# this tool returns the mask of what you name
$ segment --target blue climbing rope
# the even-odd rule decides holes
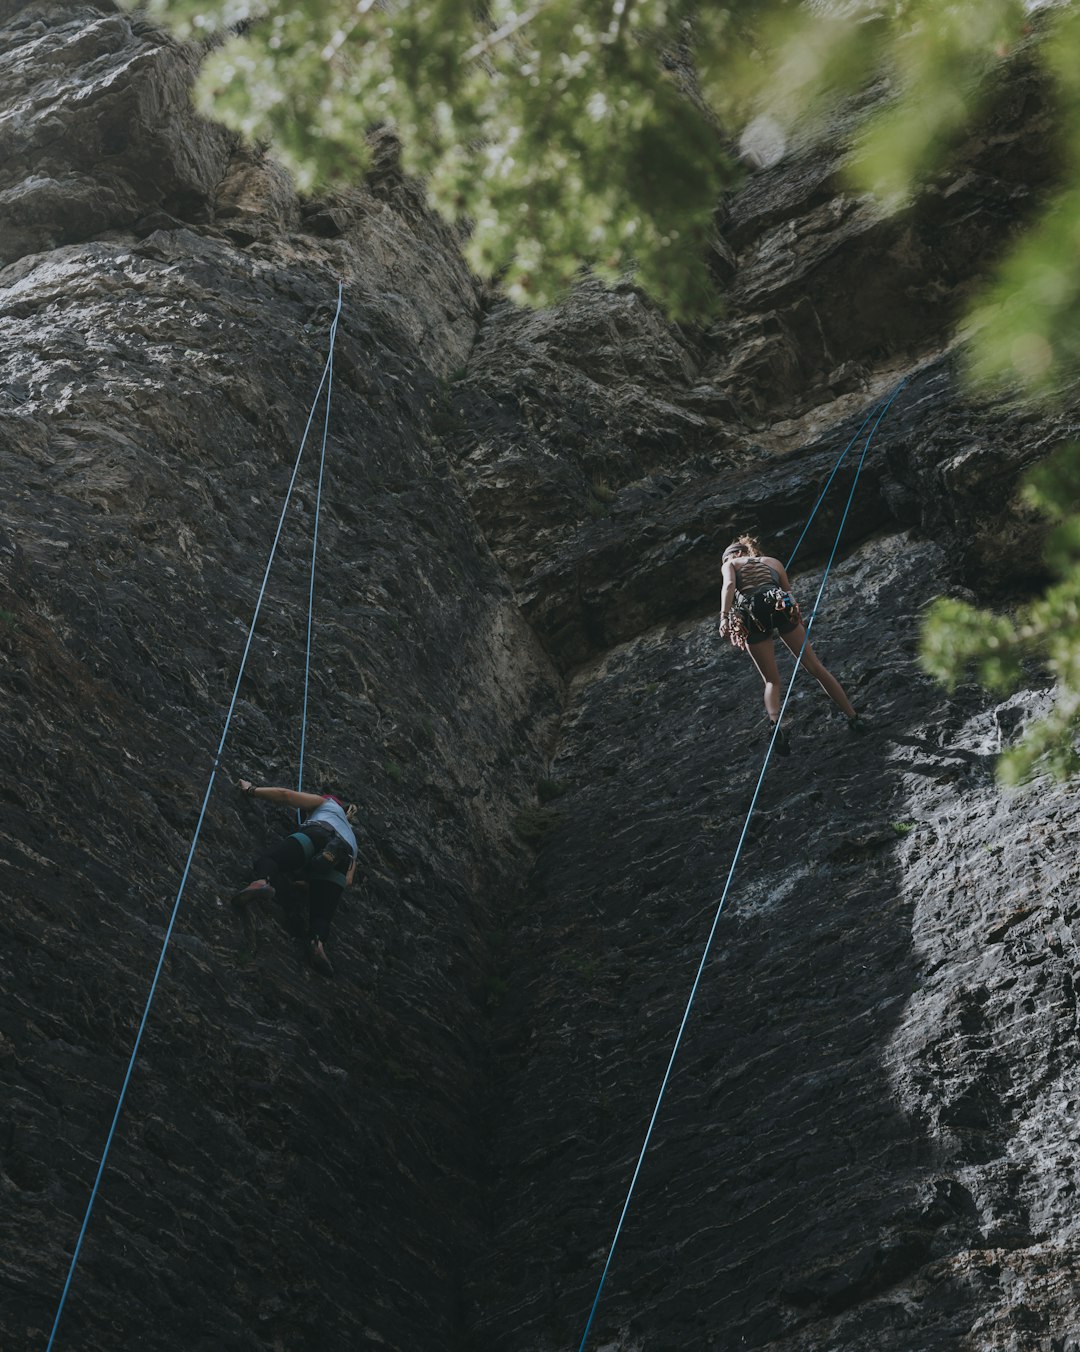
[[[740,857],[750,823],[766,774],[786,708],[790,698],[809,636],[840,541],[869,448],[878,426],[902,386],[903,381],[879,413],[867,438],[860,457],[828,561],[825,568],[810,617],[805,624],[805,632],[763,762],[715,914],[696,973],[627,1193],[578,1350],[584,1352],[605,1283],[675,1062]],[[872,414],[863,423],[864,428]]]
[[[342,284],[339,279],[337,309],[330,329],[325,412],[320,459],[312,541],[306,648],[297,789],[302,792],[305,752],[310,676],[314,598],[319,524],[332,394],[334,345],[342,306],[343,291]],[[298,821],[303,821],[303,813],[297,810]]]
[[[851,448],[859,439],[864,429],[878,411],[886,412],[907,382],[906,376],[896,386],[882,408],[881,402],[873,406],[854,435],[839,456],[805,523],[801,533],[786,564],[785,571],[790,571],[797,553],[837,473]]]
[[[194,832],[129,1060],[57,1309],[45,1352],[52,1350],[124,1102],[189,874],[234,711],[271,569],[278,546],[316,408],[332,371],[333,334],[338,320],[336,314],[331,334],[331,347],[305,427],[266,565],[225,720]],[[341,289],[339,284],[338,314],[341,307]]]

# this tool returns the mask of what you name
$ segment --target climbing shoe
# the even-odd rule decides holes
[[[864,716],[857,714],[847,717],[848,727],[852,734],[859,736],[865,735],[870,729],[870,724]]]
[[[315,971],[324,976],[332,976],[334,969],[320,940],[313,940],[309,942],[307,955],[309,964]]]
[[[230,899],[232,907],[239,912],[244,912],[252,902],[268,903],[273,901],[275,894],[275,889],[267,883],[261,882],[251,884],[233,894]]]
[[[787,757],[790,753],[790,740],[787,728],[781,725],[775,736],[775,740],[772,745],[778,755]],[[767,720],[768,728],[768,737],[772,738],[776,724]]]

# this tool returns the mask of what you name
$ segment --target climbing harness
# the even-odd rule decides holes
[[[328,353],[316,394],[307,419],[265,568],[227,713],[182,874],[116,1105],[48,1340],[46,1352],[52,1350],[126,1095],[190,871],[236,704],[268,582],[316,409],[325,387],[327,391],[327,407],[323,441],[324,459],[329,415],[329,395],[332,384],[334,345],[343,299],[343,284],[339,278],[336,310],[330,331]],[[305,694],[304,715],[306,721],[307,691],[305,675]],[[310,617],[309,613],[308,651],[310,657]],[[314,585],[314,554],[312,568],[312,596]],[[320,466],[320,491],[321,495],[322,471]]]
[[[292,838],[310,842],[310,848],[304,846],[308,864],[314,864],[319,870],[345,874],[353,859],[352,847],[330,824],[322,821],[308,821],[301,832],[294,833]]]
[[[781,725],[801,664],[802,658],[840,542],[856,489],[874,434],[891,405],[906,383],[906,379],[901,381],[884,404],[871,411],[856,434],[844,449],[814,507],[792,554],[793,559],[840,465],[870,420],[877,414],[860,456],[828,560],[805,629],[805,633],[769,743],[724,885],[677,1033],[602,1272],[578,1351],[584,1352],[596,1314],[600,1299],[672,1073],[674,1065],[747,835],[751,819],[761,791],[772,754],[781,735]]]
[[[725,632],[734,646],[744,648],[753,641],[775,633],[790,632],[801,620],[801,612],[793,595],[775,583],[744,592],[736,590],[735,602],[726,618]]]

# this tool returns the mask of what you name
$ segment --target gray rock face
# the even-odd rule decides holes
[[[577,1346],[766,752],[757,674],[715,635],[720,553],[735,531],[753,527],[786,558],[839,452],[885,393],[908,381],[874,438],[813,625],[813,643],[874,727],[856,739],[805,675],[788,706],[794,749],[766,774],[590,1337],[596,1351],[1062,1352],[1078,1335],[1075,793],[1048,783],[1010,797],[994,786],[993,759],[1049,698],[1041,676],[1004,702],[963,687],[951,698],[920,674],[915,658],[921,609],[940,590],[1011,601],[1040,583],[1040,525],[1017,498],[1023,469],[1077,431],[1075,406],[1048,413],[960,394],[948,351],[948,322],[1049,174],[1046,108],[1022,63],[1002,86],[982,134],[904,220],[885,219],[840,189],[835,148],[806,147],[750,180],[721,212],[731,306],[711,332],[673,330],[633,289],[584,286],[555,311],[525,315],[485,296],[385,141],[363,192],[303,203],[275,164],[189,111],[194,55],[111,5],[39,4],[0,8],[0,748],[1,971],[0,1344],[45,1344],[189,849],[343,278],[317,585],[306,786],[336,788],[361,802],[363,877],[334,922],[332,983],[306,970],[276,915],[245,936],[224,903],[260,848],[292,823],[238,796],[231,780],[295,783],[320,418],[301,472],[151,1015],[60,1329],[58,1347],[548,1352]],[[853,483],[857,444],[801,545],[792,576],[809,614]]]
[[[189,110],[185,96],[196,69],[195,53],[181,49],[164,35],[113,5],[57,3],[19,6],[7,20],[0,43],[0,78],[5,104],[0,121],[0,263],[115,228],[128,227],[154,209],[188,220],[206,220],[209,198],[226,165],[234,139],[222,129],[200,120]]]

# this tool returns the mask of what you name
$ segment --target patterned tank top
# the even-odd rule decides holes
[[[736,587],[740,593],[748,594],[764,586],[776,586],[780,584],[779,574],[759,556],[735,564]]]

